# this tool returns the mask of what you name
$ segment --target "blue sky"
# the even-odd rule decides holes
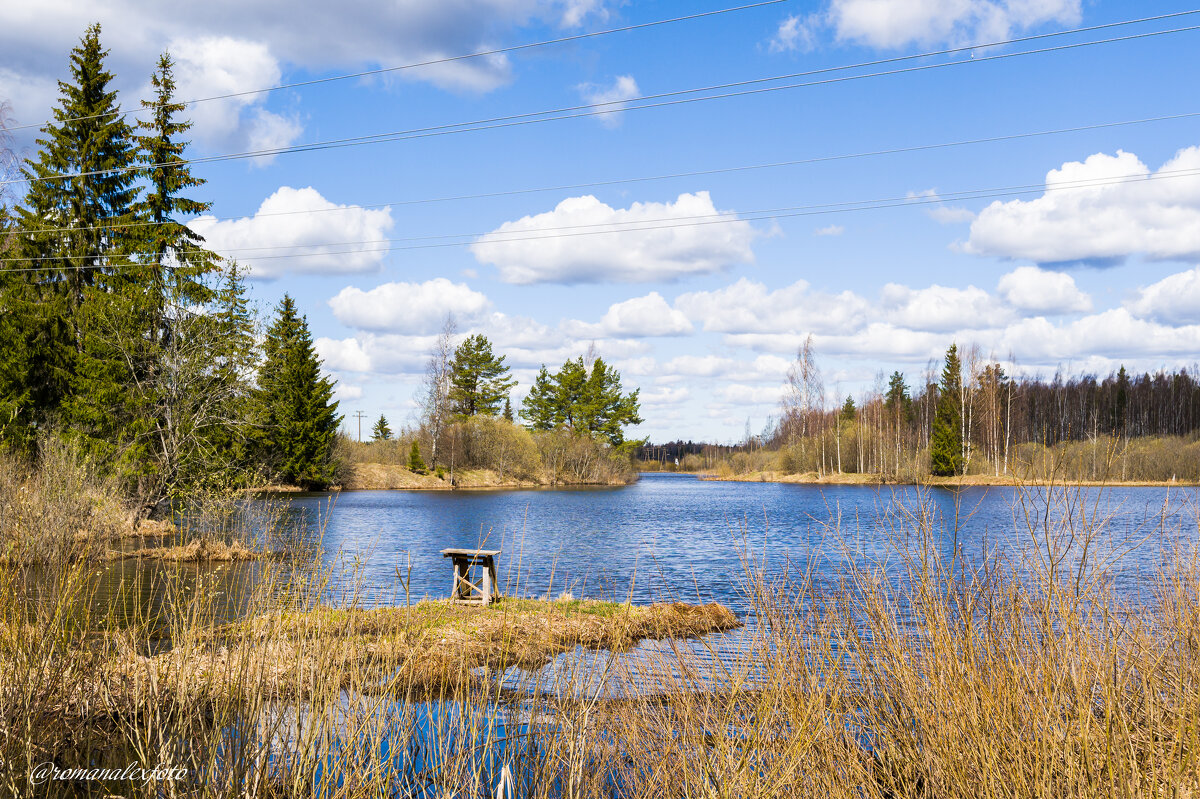
[[[1200,30],[677,106],[449,135],[196,165],[212,215],[193,223],[215,248],[251,266],[253,297],[267,309],[288,291],[306,313],[346,412],[412,422],[420,374],[444,315],[454,313],[461,331],[487,333],[516,370],[518,402],[541,362],[553,367],[593,346],[642,392],[644,422],[637,435],[734,441],[774,414],[795,348],[811,333],[830,401],[871,391],[879,373],[901,369],[913,384],[953,340],[1029,373],[1175,368],[1196,362],[1200,346],[1200,117],[920,151],[716,174],[438,202],[428,200],[802,160],[1200,112],[1194,88]],[[792,0],[763,7],[490,57],[196,104],[193,156],[202,157],[448,124],[832,67],[1188,10],[1188,5],[1068,0]],[[100,21],[124,105],[142,98],[158,52],[171,49],[185,99],[213,96],[642,23],[736,5],[595,0],[480,0],[322,3],[298,0],[284,16],[265,0],[215,0],[182,8],[129,0],[4,5],[0,10],[0,90],[19,126],[47,119],[70,50],[89,21]],[[973,52],[977,57],[1200,24],[1198,14]],[[766,218],[758,211],[890,200],[888,208]],[[956,201],[951,194],[1018,187],[1027,191]],[[924,66],[969,56],[929,57],[893,66]]]

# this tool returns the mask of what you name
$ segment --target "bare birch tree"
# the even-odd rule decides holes
[[[790,366],[787,376],[787,387],[783,401],[784,424],[789,427],[789,435],[794,441],[795,433],[794,428],[799,427],[799,438],[809,435],[813,414],[823,409],[824,388],[820,371],[816,361],[812,343],[813,338],[810,333],[798,350],[796,358]]]
[[[13,125],[12,106],[8,100],[2,100],[0,104],[0,254],[4,254],[15,246],[15,230],[13,209],[16,199],[13,187],[20,176],[20,157],[17,151],[15,140],[10,130]]]
[[[451,367],[454,351],[454,338],[457,332],[457,325],[453,315],[447,314],[427,364],[421,392],[422,422],[431,437],[431,468],[436,467],[438,460],[438,445],[446,430],[451,414],[449,397],[450,387]]]

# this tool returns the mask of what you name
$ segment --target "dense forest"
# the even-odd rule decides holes
[[[1200,480],[1200,382],[1197,368],[1131,375],[1123,366],[1108,376],[1011,377],[1000,363],[982,356],[979,347],[950,345],[939,374],[931,364],[910,387],[910,378],[900,371],[878,376],[874,386],[857,398],[846,396],[829,403],[810,337],[796,354],[778,414],[759,435],[749,433],[736,446],[683,442],[642,446],[638,456],[646,467],[742,473],[757,471],[830,474],[871,474],[900,479],[917,479],[927,476],[1057,474],[1079,480]]]
[[[172,502],[194,493],[276,483],[313,489],[340,483],[356,451],[338,430],[343,420],[304,315],[286,294],[269,320],[260,320],[247,299],[244,268],[211,252],[185,221],[211,208],[196,195],[205,182],[189,168],[185,104],[177,100],[172,58],[163,53],[151,78],[153,93],[136,116],[121,110],[97,25],[92,25],[70,55],[70,80],[59,82],[59,100],[30,157],[21,162],[13,153],[11,137],[0,138],[1,162],[12,174],[0,201],[0,448],[34,459],[51,442],[62,442],[113,477],[132,500],[135,516],[165,512]],[[412,465],[439,471],[461,465],[493,467],[541,435],[532,445],[539,467],[551,454],[551,431],[596,462],[626,456],[622,427],[638,423],[636,393],[622,394],[619,374],[596,356],[569,362],[552,377],[544,369],[523,413],[528,429],[516,426],[508,394],[515,382],[484,336],[458,338],[449,319],[428,369],[420,419],[410,432]],[[391,438],[391,427],[382,418],[376,429],[381,440]],[[8,117],[7,105],[0,110],[0,131]],[[10,186],[26,186],[20,197]]]

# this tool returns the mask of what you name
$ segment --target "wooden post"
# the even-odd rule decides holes
[[[489,605],[492,599],[493,591],[493,578],[490,563],[485,563],[481,570],[483,572],[482,579],[482,604],[485,606]]]

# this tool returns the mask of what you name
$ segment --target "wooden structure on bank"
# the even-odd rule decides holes
[[[495,562],[495,557],[501,554],[501,550],[463,549],[448,548],[440,551],[443,556],[452,559],[454,573],[451,600],[456,602],[487,605],[499,598],[499,592]],[[478,583],[471,580],[473,567],[479,567]]]

